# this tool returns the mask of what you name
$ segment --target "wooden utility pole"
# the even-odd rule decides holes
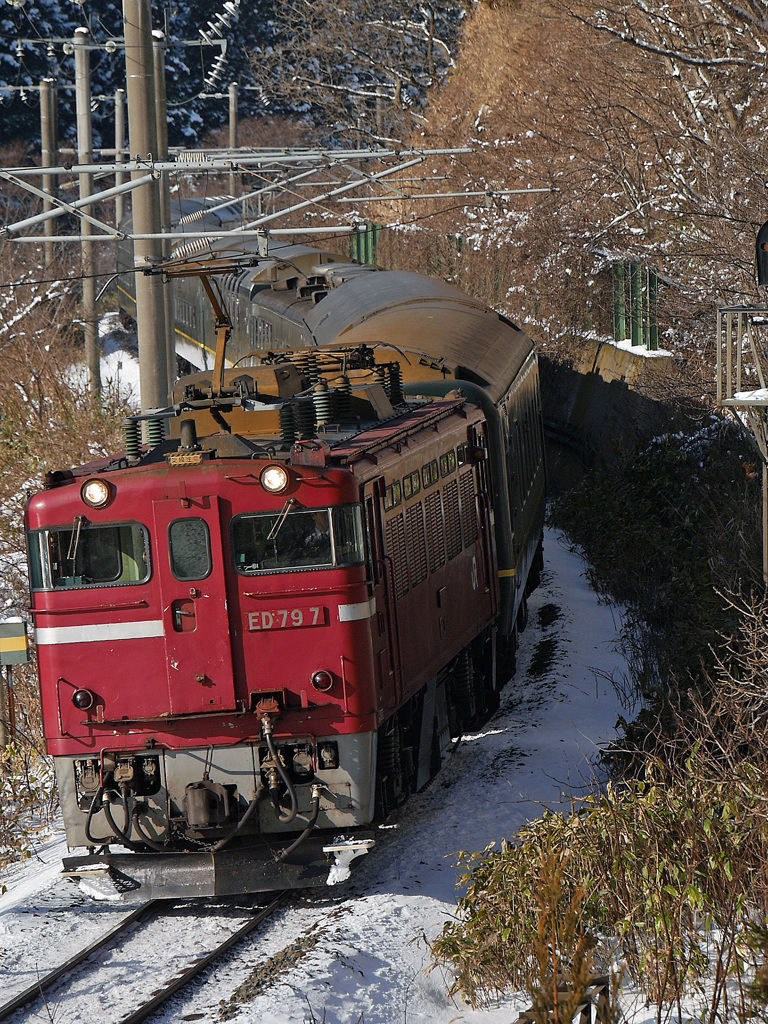
[[[158,153],[150,0],[123,0],[130,156],[135,160],[156,160]],[[168,372],[163,285],[159,275],[147,276],[139,271],[136,275],[136,313],[138,332],[141,399],[143,411],[166,406],[168,393]],[[156,180],[135,190],[132,195],[133,232],[135,236],[160,234],[161,225],[159,189]],[[143,268],[162,258],[162,243],[156,239],[134,238],[134,263],[137,268]],[[147,172],[143,169],[132,173],[135,179]]]
[[[93,236],[93,225],[84,218],[81,224],[81,233],[84,237],[81,246],[81,263],[83,276],[82,293],[86,364],[89,390],[96,395],[100,392],[100,357],[95,302],[96,291],[94,249],[87,236]],[[78,162],[82,165],[91,164],[93,160],[90,72],[89,33],[86,28],[78,28],[73,37],[75,65],[76,111]],[[93,194],[93,174],[80,172],[79,177],[79,193],[82,200]]]

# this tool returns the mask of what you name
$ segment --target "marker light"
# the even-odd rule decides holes
[[[279,465],[272,465],[265,468],[261,474],[260,481],[264,489],[272,493],[278,493],[284,490],[288,485],[289,480],[288,473],[285,468]]]
[[[101,479],[92,479],[87,481],[82,485],[81,492],[82,500],[88,505],[95,508],[100,508],[106,506],[112,497],[112,489],[109,483]]]
[[[327,671],[321,670],[314,673],[311,678],[311,681],[314,688],[322,692],[326,692],[331,689],[333,682],[333,676]]]
[[[89,689],[77,689],[72,696],[72,702],[77,709],[84,710],[90,709],[94,702],[94,695]]]

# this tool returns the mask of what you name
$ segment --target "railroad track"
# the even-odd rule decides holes
[[[65,991],[63,978],[79,976],[78,968],[100,953],[106,956],[112,947],[119,944],[120,936],[129,936],[137,922],[149,923],[163,920],[166,901],[157,900],[143,904],[128,914],[117,924],[58,966],[39,978],[34,983],[5,1003],[0,1004],[0,1021],[6,1020],[17,1011],[32,1007],[38,1000],[56,997],[56,992]],[[239,916],[247,915],[245,920],[213,947],[204,953],[193,956],[188,964],[176,972],[158,988],[153,987],[157,974],[148,974],[154,981],[151,995],[130,1011],[114,1018],[110,1024],[138,1024],[146,1019],[171,996],[177,992],[272,914],[284,902],[288,891],[277,894],[266,906],[253,907],[250,911],[243,909]],[[98,970],[99,960],[94,960],[92,971]],[[88,965],[82,971],[90,973]]]

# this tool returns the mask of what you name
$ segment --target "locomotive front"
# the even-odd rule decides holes
[[[316,452],[294,444],[292,459],[223,432],[216,444],[247,449],[228,455],[197,441],[194,418],[185,420],[181,440],[164,442],[142,458],[124,457],[49,476],[47,489],[29,499],[27,516],[32,602],[48,751],[54,756],[68,845],[89,847],[94,865],[127,875],[145,889],[203,894],[316,883],[326,878],[334,831],[346,837],[338,846],[347,858],[366,849],[370,838],[355,833],[373,818],[376,706],[370,635],[374,605],[367,582],[360,484],[350,469],[312,465]],[[141,857],[94,851],[114,843],[142,853]],[[81,857],[69,867],[79,875],[89,864]],[[324,838],[309,834],[317,826]]]
[[[207,277],[208,266],[191,264],[213,306],[217,343],[214,366],[178,380],[168,408],[128,419],[124,454],[46,476],[46,490],[29,498],[26,515],[31,591],[45,736],[54,761],[68,845],[90,851],[63,862],[69,875],[104,872],[123,889],[138,889],[142,898],[213,895],[320,884],[344,877],[348,863],[373,843],[371,823],[432,779],[461,731],[476,727],[492,713],[511,671],[517,628],[541,561],[544,475],[536,360],[531,341],[503,318],[437,281],[369,268],[312,266],[311,280],[279,280],[250,310],[255,339],[311,334],[310,348],[252,349],[224,368],[231,323]]]

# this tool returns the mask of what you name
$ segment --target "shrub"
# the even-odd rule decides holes
[[[764,949],[754,923],[768,919],[768,692],[763,648],[768,622],[768,596],[754,602],[736,595],[721,597],[740,624],[733,636],[724,640],[711,674],[706,675],[706,698],[693,691],[676,711],[672,740],[657,734],[656,753],[646,755],[639,775],[589,796],[568,814],[547,813],[521,830],[513,843],[461,856],[463,893],[456,917],[430,945],[435,961],[455,967],[455,986],[474,1006],[507,989],[546,990],[552,970],[539,956],[544,916],[550,919],[546,948],[580,972],[588,939],[594,946],[594,964],[601,970],[614,960],[623,962],[630,977],[659,1008],[672,1004],[681,1018],[681,1000],[692,995],[706,1005],[706,1020],[731,1020],[754,1011],[753,1000],[764,990],[765,972],[759,965]],[[751,990],[746,978],[756,974],[757,989]]]

